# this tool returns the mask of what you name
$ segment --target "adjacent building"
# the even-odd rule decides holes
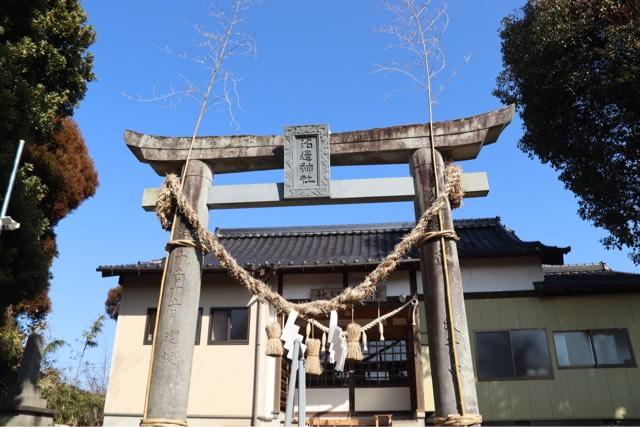
[[[614,272],[602,263],[582,265],[563,265],[563,257],[570,249],[521,240],[496,218],[456,221],[455,228],[461,238],[458,245],[481,413],[486,424],[591,424],[640,422],[640,375],[634,351],[640,349],[640,274]],[[283,418],[288,363],[286,359],[266,357],[264,327],[278,316],[228,277],[211,255],[205,257],[188,411],[190,425],[279,425]],[[241,264],[265,278],[277,291],[290,300],[306,300],[356,285],[414,225],[410,223],[246,229],[217,229],[217,236]],[[368,332],[368,348],[363,361],[349,364],[344,372],[337,372],[326,362],[324,375],[308,378],[307,415],[320,424],[328,418],[360,418],[364,420],[376,414],[391,414],[395,423],[421,425],[428,421],[434,410],[423,307],[415,326],[412,310],[404,310],[384,323],[384,340],[375,329]],[[135,425],[142,415],[153,331],[163,260],[98,267],[103,276],[118,276],[123,288],[105,408],[105,425]],[[394,309],[413,296],[423,296],[417,252],[413,252],[400,265],[373,300],[355,308],[354,320],[361,324]],[[343,326],[351,321],[351,313],[340,313]]]

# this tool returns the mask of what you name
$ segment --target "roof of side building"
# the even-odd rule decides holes
[[[551,265],[543,266],[544,276],[544,281],[534,283],[535,288],[538,293],[546,295],[568,295],[610,293],[640,292],[640,274],[625,272],[613,271],[603,262],[589,264]]]

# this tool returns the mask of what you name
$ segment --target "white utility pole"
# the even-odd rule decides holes
[[[0,233],[3,229],[14,230],[20,227],[20,224],[6,215],[13,188],[25,142],[24,140],[20,140],[9,181],[8,186],[0,213]]]

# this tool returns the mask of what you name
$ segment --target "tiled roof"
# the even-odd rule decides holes
[[[558,274],[573,273],[586,272],[609,271],[610,269],[606,263],[602,262],[590,263],[571,264],[557,265],[543,265],[543,272],[546,274]]]
[[[611,270],[604,262],[592,264],[579,264],[559,266],[544,266],[544,281],[533,283],[537,292],[546,295],[564,295],[633,292],[640,292],[640,274],[615,271]]]
[[[265,228],[216,229],[216,233],[220,240],[242,266],[274,266],[278,268],[305,268],[309,267],[328,268],[345,265],[374,265],[384,258],[412,227],[413,223],[396,223]],[[505,228],[498,217],[455,221],[455,228],[460,237],[458,248],[460,258],[484,258],[526,256],[539,256],[544,264],[562,264],[563,256],[571,249],[545,245],[537,241],[528,242],[520,240],[513,232]],[[128,272],[152,271],[162,269],[162,259],[133,264],[102,266],[97,268],[105,277]],[[219,264],[209,253],[204,260],[204,269],[219,269]],[[413,249],[405,262],[418,262],[418,251]]]

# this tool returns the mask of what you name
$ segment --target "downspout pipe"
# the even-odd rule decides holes
[[[257,304],[256,337],[255,342],[254,365],[253,392],[252,390],[252,405],[251,426],[256,426],[258,419],[258,389],[259,385],[258,383],[260,376],[260,356],[262,351],[261,348],[261,336],[262,328],[261,324],[262,310],[262,302],[257,299]]]
[[[304,427],[306,422],[306,370],[304,356],[301,351],[300,358],[298,368],[299,374],[298,381],[299,379],[298,396],[298,427]]]
[[[294,406],[294,402],[296,387],[296,382],[298,367],[298,360],[300,352],[300,341],[296,339],[293,345],[289,382],[287,388],[287,392],[286,407],[284,427],[291,427],[292,423]]]

